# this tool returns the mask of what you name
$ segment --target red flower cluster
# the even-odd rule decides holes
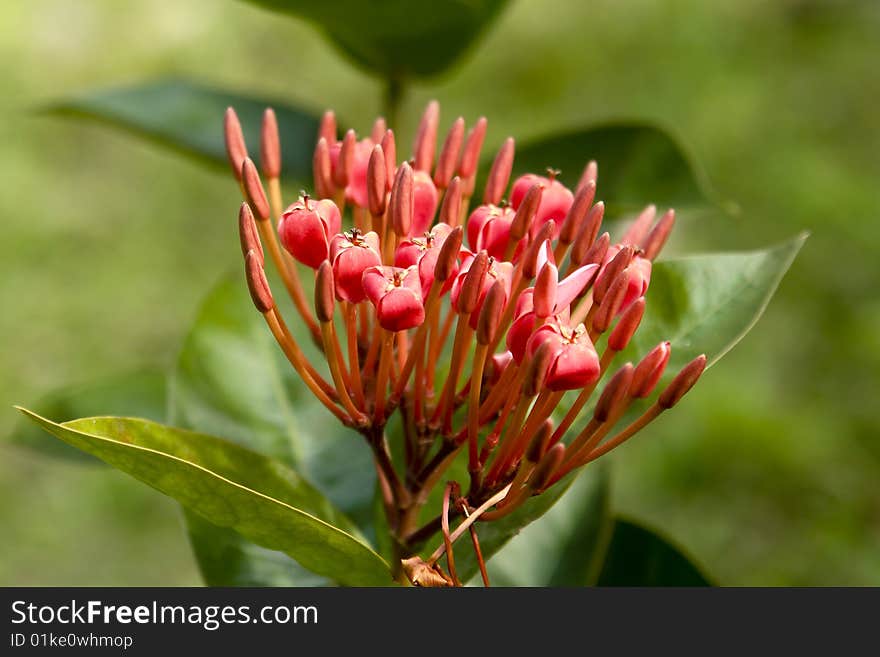
[[[432,101],[423,116],[410,159],[397,163],[395,134],[379,118],[369,137],[359,140],[351,129],[339,141],[333,113],[324,114],[313,159],[315,199],[304,194],[286,208],[281,204],[281,154],[274,114],[267,109],[262,132],[261,167],[269,194],[247,152],[235,112],[228,109],[225,128],[229,158],[245,196],[238,219],[251,296],[288,358],[314,395],[343,422],[363,433],[374,451],[389,522],[405,557],[442,525],[447,542],[449,513],[463,513],[470,523],[503,517],[574,470],[621,444],[684,395],[701,375],[706,357],[698,357],[676,375],[648,410],[614,435],[608,436],[634,401],[652,395],[670,357],[670,343],[662,342],[634,365],[628,362],[606,377],[617,354],[627,347],[642,318],[653,262],[671,233],[675,215],[671,209],[657,220],[654,206],[646,208],[615,243],[601,228],[605,206],[596,200],[597,165],[590,161],[573,191],[557,180],[558,172],[521,175],[509,185],[514,163],[514,140],[504,141],[490,169],[480,205],[470,209],[487,122],[481,118],[466,135],[464,119],[456,119],[435,159],[440,108]],[[279,312],[264,275],[263,243],[304,322],[327,359],[325,374],[311,364]],[[444,511],[433,524],[414,526],[430,490],[462,451],[466,451],[471,485],[465,496],[448,486]],[[383,429],[394,411],[401,411],[405,474],[393,463]],[[445,581],[456,581],[450,553],[450,577],[440,571],[435,559],[418,567]],[[314,284],[314,308],[308,303],[298,263],[307,267]],[[608,379],[577,431],[573,430],[603,377]],[[566,413],[553,415],[568,391],[578,391]]]

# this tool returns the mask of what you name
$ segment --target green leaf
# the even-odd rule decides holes
[[[673,372],[701,353],[706,353],[710,365],[716,362],[738,343],[760,318],[782,278],[791,265],[807,236],[802,234],[786,242],[767,249],[734,253],[706,254],[655,263],[651,277],[645,315],[631,345],[625,353],[627,358],[638,358],[663,340],[669,340],[673,346],[668,372]]]
[[[331,41],[362,68],[395,79],[411,76],[427,76],[439,73],[453,64],[472,44],[506,5],[506,0],[457,0],[450,2],[420,3],[416,5],[406,0],[386,0],[380,3],[345,0],[333,2],[314,2],[307,0],[247,0],[254,4],[305,19],[323,31]]]
[[[314,403],[275,343],[261,316],[255,311],[239,275],[224,279],[207,297],[183,346],[169,387],[173,423],[207,433],[221,434],[248,448],[284,461],[316,485],[335,505],[354,519],[369,536],[372,523],[372,502],[375,489],[375,471],[369,451],[358,434],[340,425],[324,408]],[[212,533],[204,524],[189,531],[196,557],[209,585],[279,585],[285,581],[277,575],[278,564],[287,562],[285,585],[314,585],[313,577],[301,578],[302,568],[284,555],[274,554],[253,545],[232,531],[217,527]],[[291,327],[304,347],[309,342],[308,334],[292,321]],[[212,557],[215,543],[224,545],[224,559],[220,561]],[[257,579],[266,573],[272,576],[263,582]],[[239,552],[232,556],[236,544]],[[227,575],[221,574],[225,564]]]
[[[52,113],[86,118],[109,124],[206,161],[227,166],[223,132],[223,116],[227,107],[233,106],[239,116],[252,156],[256,158],[263,110],[271,105],[276,113],[282,146],[282,162],[285,181],[310,184],[312,152],[318,128],[318,119],[310,113],[285,104],[220,90],[180,79],[161,79],[150,83],[106,89],[59,102],[48,108]]]
[[[216,437],[182,430],[139,419],[119,418],[89,418],[58,424],[20,408],[23,413],[68,444],[88,452],[177,500],[185,507],[219,526],[232,528],[256,544],[286,553],[310,570],[346,585],[389,586],[392,582],[387,563],[354,534],[358,532],[352,523],[304,479],[281,463]]]
[[[588,468],[578,477],[567,492],[544,516],[527,526],[487,563],[492,586],[582,586],[588,579],[595,563],[601,559],[607,532],[611,525],[608,468],[599,466]],[[483,528],[478,524],[478,530],[482,540]]]
[[[625,519],[617,518],[614,523],[612,535],[597,582],[598,586],[712,586],[713,584],[683,551],[668,540],[651,530]]]
[[[514,167],[514,176],[530,172],[541,174],[548,168],[560,169],[560,181],[571,187],[576,185],[587,162],[593,158],[599,165],[598,198],[605,200],[608,215],[616,215],[637,210],[652,202],[662,207],[684,208],[704,205],[715,197],[702,170],[680,142],[662,127],[646,122],[630,121],[596,125],[527,142],[517,146]],[[482,169],[487,172],[488,163]]]
[[[123,416],[135,416],[158,421],[166,420],[166,374],[155,371],[137,371],[114,376],[103,379],[58,390],[43,398],[34,404],[34,410],[44,416],[63,418],[74,418],[108,414]],[[51,437],[33,423],[21,418],[7,438],[9,442],[38,450],[54,457],[65,458],[91,463],[100,463],[95,458]]]

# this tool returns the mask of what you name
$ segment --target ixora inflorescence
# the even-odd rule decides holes
[[[325,113],[313,156],[314,196],[304,194],[286,208],[281,199],[281,150],[274,112],[265,111],[259,169],[249,157],[237,116],[231,107],[225,116],[226,151],[245,198],[238,216],[247,282],[253,300],[283,352],[310,391],[341,422],[363,435],[374,456],[384,510],[394,547],[396,577],[427,586],[460,585],[453,554],[454,543],[467,532],[485,583],[489,581],[480,551],[479,527],[503,518],[633,436],[664,411],[676,405],[701,376],[707,361],[702,354],[683,367],[644,412],[627,423],[624,416],[634,403],[653,396],[671,354],[671,343],[662,341],[635,363],[614,363],[640,327],[653,264],[675,224],[673,209],[656,219],[656,209],[649,205],[618,239],[600,231],[605,205],[596,202],[597,163],[588,162],[574,190],[566,188],[551,169],[546,176],[526,174],[509,183],[514,162],[514,139],[504,141],[488,173],[480,204],[471,209],[486,123],[482,117],[467,134],[464,119],[456,119],[435,159],[440,106],[432,101],[422,117],[410,159],[397,164],[395,134],[378,118],[369,137],[359,140],[351,129],[338,141],[334,113]],[[263,269],[271,259],[303,323],[326,360],[327,378],[312,364],[278,309]],[[395,412],[402,428],[403,457],[393,459],[385,429]],[[419,525],[420,514],[436,486],[444,493],[432,520]],[[459,455],[468,462],[465,481],[445,480]],[[430,556],[422,549],[435,535],[439,544]],[[569,390],[577,394],[568,408],[558,408]],[[314,273],[305,282],[296,262]],[[309,303],[305,288],[314,288],[314,304]]]

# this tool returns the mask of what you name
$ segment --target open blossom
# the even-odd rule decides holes
[[[424,113],[409,157],[398,158],[397,136],[378,118],[369,136],[359,139],[351,129],[339,141],[333,112],[324,114],[313,154],[316,199],[303,195],[285,210],[280,196],[280,149],[274,115],[268,112],[263,128],[262,176],[271,182],[267,196],[232,109],[227,114],[225,127],[230,163],[246,194],[238,219],[247,282],[253,301],[284,353],[314,397],[341,422],[363,434],[375,456],[382,498],[401,568],[414,583],[458,584],[451,558],[447,575],[437,562],[451,540],[449,517],[469,513],[474,544],[481,527],[518,509],[569,474],[626,441],[664,411],[676,405],[707,366],[704,355],[691,360],[665,386],[661,384],[673,347],[664,340],[633,363],[614,363],[629,346],[644,316],[652,267],[675,222],[672,210],[658,218],[650,205],[616,238],[600,230],[606,206],[597,200],[597,166],[593,161],[564,180],[579,180],[572,192],[555,173],[522,175],[510,184],[515,155],[515,140],[505,139],[494,158],[481,196],[476,196],[475,183],[487,122],[482,117],[468,131],[464,118],[456,117],[438,153],[439,104],[432,102]],[[448,484],[436,519],[421,527],[414,526],[434,484],[452,476],[446,470],[457,457],[467,462],[467,480]],[[298,313],[296,322],[284,323],[263,269],[272,261]],[[394,412],[401,415],[403,467],[391,458],[385,431]],[[302,326],[327,363],[313,364],[302,348]],[[417,555],[442,530],[445,540],[427,561]],[[642,411],[630,425],[618,426],[628,411]]]

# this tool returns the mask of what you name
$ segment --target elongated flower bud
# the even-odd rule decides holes
[[[356,134],[354,130],[349,129],[343,138],[335,168],[333,172],[334,183],[337,188],[345,188],[349,183],[354,163],[357,141]]]
[[[666,341],[660,343],[644,356],[635,369],[629,393],[632,398],[644,398],[650,395],[662,376],[664,372],[671,354],[671,344]]]
[[[533,354],[531,358],[527,363],[523,379],[523,394],[527,397],[532,397],[538,394],[545,386],[546,379],[551,366],[554,362],[556,357],[556,353],[553,345],[549,342],[543,342],[538,347]]]
[[[590,213],[592,203],[594,199],[596,190],[595,181],[590,181],[580,188],[574,196],[574,200],[561,226],[559,234],[559,241],[563,244],[567,245],[572,243],[580,233],[581,226]]]
[[[556,300],[558,281],[558,270],[552,263],[548,262],[543,267],[539,273],[535,283],[533,297],[533,306],[536,317],[542,319],[550,316],[553,312]]]
[[[669,209],[661,218],[645,238],[642,245],[644,252],[644,257],[651,260],[655,259],[662,249],[668,239],[674,225],[675,219],[675,213],[674,209]]]
[[[459,117],[453,124],[445,140],[438,159],[434,175],[434,181],[438,188],[445,188],[453,177],[464,137],[465,129],[465,123],[463,118]]]
[[[423,114],[417,133],[413,149],[414,163],[413,168],[417,171],[424,171],[429,172],[432,167],[435,153],[437,133],[439,121],[439,103],[433,99],[427,106]]]
[[[387,130],[387,124],[385,118],[380,116],[375,119],[372,127],[370,139],[375,144],[379,144]]]
[[[280,177],[281,169],[281,148],[277,121],[275,113],[272,108],[267,108],[264,112],[261,129],[261,143],[260,154],[261,168],[263,175],[270,179]]]
[[[591,260],[587,255],[595,245],[604,214],[604,202],[600,202],[592,207],[581,225],[578,233],[572,245],[571,252],[572,261],[577,265],[603,262],[604,257],[604,249],[600,258]],[[610,234],[607,238],[605,248],[610,244]]]
[[[458,172],[462,179],[468,179],[476,173],[482,148],[487,130],[487,119],[481,116],[468,134],[462,153],[461,161],[459,165]]]
[[[542,248],[544,249],[553,232],[553,226],[552,221],[544,224],[535,238],[529,245],[520,261],[523,275],[525,279],[530,280],[536,276],[540,266],[543,264],[540,257]]]
[[[527,483],[527,485],[531,491],[536,493],[544,490],[551,478],[559,467],[565,455],[565,445],[561,443],[557,443],[546,452],[534,469]]]
[[[628,244],[636,246],[640,246],[648,232],[656,216],[656,206],[651,204],[644,209],[626,231],[620,241],[623,244]]]
[[[615,413],[626,396],[632,381],[634,369],[632,363],[626,363],[609,381],[606,385],[596,405],[594,412],[594,417],[597,422],[604,423]]]
[[[480,299],[484,280],[488,269],[489,259],[487,252],[484,250],[476,255],[470,265],[470,267],[465,275],[457,301],[457,308],[459,313],[466,314],[472,313]]]
[[[514,240],[520,240],[527,234],[534,221],[535,217],[540,206],[544,187],[542,183],[539,182],[531,186],[523,198],[517,209],[510,227],[510,237]]]
[[[593,317],[592,326],[593,331],[600,333],[604,333],[610,326],[613,320],[621,309],[625,300],[626,295],[629,288],[630,278],[630,273],[628,269],[624,269],[615,279],[607,290]]]
[[[274,307],[274,301],[265,274],[260,256],[254,251],[248,251],[245,257],[245,269],[248,288],[253,302],[259,312],[266,313]]]
[[[609,336],[607,346],[614,351],[621,351],[626,348],[636,331],[643,317],[646,304],[644,297],[638,297],[622,314],[618,323]]]
[[[255,214],[256,218],[262,221],[269,220],[271,212],[267,197],[255,165],[250,158],[245,157],[242,164],[241,177],[247,200]]]
[[[262,246],[256,226],[255,220],[249,205],[245,201],[240,205],[239,218],[239,231],[242,254],[245,255],[252,250],[258,256],[261,263],[264,263],[264,254]]]
[[[707,360],[705,355],[700,355],[689,363],[681,370],[667,387],[660,395],[657,401],[658,406],[663,409],[671,408],[678,403],[681,399],[693,386],[697,381],[703,372],[705,368]]]
[[[413,171],[409,164],[404,162],[399,167],[390,196],[392,227],[396,234],[401,237],[409,236],[412,224],[414,208],[413,187]]]
[[[483,202],[496,205],[501,201],[507,188],[513,165],[515,146],[513,137],[508,137],[503,143],[496,156],[489,172],[484,193]]]
[[[337,126],[335,114],[332,110],[327,110],[322,116],[320,124],[318,137],[319,139],[324,138],[329,145],[335,144],[337,140]]]
[[[316,145],[313,157],[313,171],[315,190],[319,198],[328,198],[332,196],[334,191],[334,185],[332,175],[332,168],[331,157],[327,140],[321,136]]]
[[[225,144],[228,160],[235,176],[237,180],[241,181],[243,160],[248,156],[247,148],[245,142],[240,122],[235,111],[232,107],[227,107],[224,117],[224,132]]]
[[[439,221],[453,227],[457,226],[459,222],[459,215],[461,210],[462,192],[461,178],[455,175],[449,183],[440,208],[439,215]]]
[[[492,286],[487,293],[481,308],[478,320],[476,332],[477,342],[482,345],[488,345],[494,340],[504,308],[506,300],[506,291],[502,280],[497,280]]]
[[[396,154],[396,143],[393,131],[388,129],[382,139],[381,144],[385,156],[386,166],[386,189],[390,191],[397,173]]]
[[[596,280],[593,293],[594,299],[597,303],[601,304],[606,293],[621,271],[628,267],[633,258],[635,251],[635,247],[628,245],[619,251],[603,269]]]
[[[434,279],[439,283],[444,283],[455,273],[463,239],[463,230],[461,226],[457,226],[451,232],[441,246],[434,271]]]
[[[332,321],[333,319],[335,298],[333,269],[329,260],[324,260],[318,268],[316,272],[315,285],[315,293],[314,297],[316,316],[318,320],[323,323]]]
[[[377,145],[372,149],[367,171],[367,186],[368,204],[369,212],[374,216],[380,216],[384,214],[386,207],[386,179],[387,171],[384,153],[382,149],[381,145]]]
[[[530,463],[538,463],[547,451],[550,439],[553,433],[553,421],[549,418],[541,424],[535,435],[531,440],[523,457]]]
[[[577,188],[579,190],[591,181],[598,183],[598,166],[596,160],[592,160],[587,163],[579,181]]]

